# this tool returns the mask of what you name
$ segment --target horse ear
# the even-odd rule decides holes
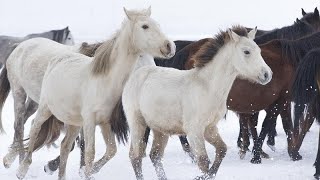
[[[131,20],[133,19],[131,12],[124,7],[123,8],[125,13],[128,19]]]
[[[253,40],[255,37],[257,30],[257,25],[255,28],[251,30],[248,34],[248,37]]]
[[[238,42],[240,40],[240,36],[238,35],[230,29],[228,30],[228,34],[231,40],[235,41],[233,42]]]
[[[314,15],[318,17],[319,17],[319,12],[317,8],[317,6],[314,11]]]
[[[65,29],[65,30],[69,30],[69,29],[68,25]]]
[[[300,23],[301,22],[297,17],[296,19],[296,23]]]
[[[303,10],[305,9],[301,8],[302,12],[302,14],[304,17],[307,13]]]
[[[149,17],[151,16],[151,6],[149,6],[148,9],[146,9],[145,15]]]

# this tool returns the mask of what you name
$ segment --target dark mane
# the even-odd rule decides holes
[[[300,38],[308,34],[312,33],[316,31],[309,23],[303,21],[297,20],[293,25],[284,27],[279,29],[275,29],[260,36],[256,37],[254,41],[258,44],[262,44],[274,39],[285,39],[292,40]]]
[[[167,67],[171,67],[182,70],[185,70],[185,66],[190,57],[198,51],[203,44],[211,39],[212,38],[205,38],[207,39],[202,39],[198,41],[174,41],[176,45],[176,54],[171,58],[167,60],[164,60],[159,58],[155,58],[155,62],[157,66]]]
[[[94,57],[96,51],[103,43],[100,42],[92,44],[88,44],[87,42],[83,42],[81,45],[81,47],[79,49],[79,53],[83,54],[89,57]]]
[[[221,47],[223,47],[226,43],[230,41],[230,38],[227,31],[220,31],[212,40],[207,42],[201,47],[199,51],[192,56],[191,61],[192,59],[195,63],[194,66],[197,67],[202,67],[209,62],[213,60],[214,56],[217,54]],[[234,32],[240,36],[248,37],[248,33],[245,27],[239,26],[234,26],[230,29]]]
[[[280,40],[281,47],[282,53],[282,59],[283,59],[292,64],[295,66],[299,63],[302,58],[312,49],[320,47],[320,32],[318,32],[313,34],[312,34],[296,40]]]

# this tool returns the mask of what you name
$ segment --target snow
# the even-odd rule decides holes
[[[261,29],[270,29],[292,24],[295,18],[301,16],[301,6],[308,12],[312,11],[319,3],[315,0],[304,1],[298,0],[270,0],[266,1],[246,0],[239,1],[235,0],[222,1],[202,0],[195,1],[175,0],[151,0],[147,1],[141,0],[126,0],[122,1],[110,0],[92,0],[88,1],[82,0],[57,0],[53,1],[33,0],[24,1],[14,0],[0,0],[0,34],[19,36],[69,26],[77,42],[86,41],[92,42],[104,40],[118,28],[124,16],[122,10],[123,5],[129,8],[142,8],[152,4],[152,17],[160,23],[163,30],[173,39],[197,39],[210,36],[219,30],[229,27],[233,24],[240,24],[250,27],[257,26]],[[274,179],[289,180],[312,179],[315,170],[312,166],[316,156],[318,141],[318,125],[314,124],[306,137],[300,150],[303,160],[296,162],[291,161],[287,153],[287,143],[285,134],[282,128],[281,119],[278,119],[276,143],[276,152],[271,151],[267,146],[262,147],[272,158],[262,160],[262,164],[256,165],[249,162],[253,154],[248,153],[244,160],[239,159],[236,143],[239,130],[238,118],[230,111],[226,120],[222,120],[219,124],[219,130],[228,147],[228,152],[218,172],[216,180],[265,180]],[[201,174],[197,167],[183,151],[176,136],[171,136],[165,152],[164,165],[168,178],[172,180],[186,180],[191,179]],[[119,145],[117,155],[105,165],[100,172],[93,176],[98,180],[102,179],[127,180],[135,179],[128,155],[128,145]],[[0,180],[7,180],[16,179],[15,173],[19,162],[15,161],[10,169],[5,169],[2,165],[2,159],[13,138],[13,124],[14,118],[12,97],[10,94],[2,115],[6,135],[0,135]],[[25,179],[45,180],[57,179],[57,173],[50,175],[44,174],[43,167],[47,161],[56,157],[59,153],[59,149],[51,148],[52,149],[43,148],[34,154],[33,162]],[[78,172],[79,164],[79,149],[75,148],[70,154],[67,166],[67,179],[80,179]],[[143,163],[143,172],[146,180],[156,179],[155,171],[149,158],[144,158]],[[105,147],[99,129],[96,134],[96,158],[100,158],[104,153]],[[214,158],[215,152],[213,147],[207,144],[207,149],[210,159]],[[26,138],[29,132],[31,119],[26,124],[25,132]],[[259,121],[259,128],[266,113],[262,112],[259,117]],[[151,141],[150,141],[147,152],[150,151]]]

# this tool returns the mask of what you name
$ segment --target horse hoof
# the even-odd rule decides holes
[[[267,144],[270,149],[275,152],[276,150],[275,145]]]
[[[28,170],[28,168],[24,168],[20,166],[19,167],[17,171],[16,176],[19,180],[25,179],[24,178]]]
[[[294,161],[298,161],[302,159],[302,156],[298,153],[291,155],[291,159]]]
[[[238,154],[239,154],[241,160],[243,160],[246,155],[246,152],[244,152],[240,150]]]
[[[214,180],[215,178],[215,174],[211,175],[210,175],[204,174],[206,175],[198,176],[195,178],[193,179],[196,180]]]
[[[3,159],[3,163],[4,167],[8,169],[9,168],[10,168],[16,157],[17,156],[14,156],[10,155],[10,153],[6,155]]]
[[[252,158],[250,162],[253,164],[261,164],[261,158]]]
[[[45,165],[44,168],[44,172],[48,174],[49,175],[51,175],[55,172],[53,171],[52,171],[48,165]]]

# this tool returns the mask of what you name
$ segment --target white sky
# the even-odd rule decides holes
[[[313,11],[316,6],[320,4],[319,0],[218,0],[117,0],[15,0],[0,0],[0,34],[7,35],[23,36],[29,33],[33,33],[62,28],[68,25],[76,40],[101,40],[105,39],[117,29],[123,20],[124,16],[122,7],[133,8],[145,8],[152,5],[152,17],[159,22],[162,28],[168,35],[174,39],[192,39],[214,34],[220,28],[224,29],[234,24],[239,24],[251,27],[257,26],[261,29],[271,29],[292,24],[295,18],[301,17],[301,7],[307,12]]]

